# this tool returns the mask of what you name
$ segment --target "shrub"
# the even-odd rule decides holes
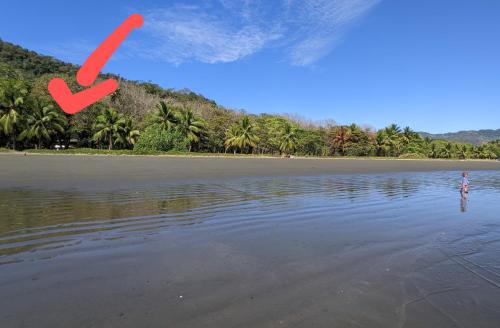
[[[177,151],[187,151],[188,149],[189,142],[177,129],[165,130],[161,129],[158,125],[153,125],[145,130],[141,135],[134,147],[134,151],[144,152],[153,151],[168,151],[172,150]]]
[[[374,153],[375,151],[374,146],[366,142],[359,143],[347,142],[345,146],[345,155],[350,156],[367,156]]]
[[[399,158],[404,159],[425,159],[428,157],[423,154],[417,153],[407,153],[400,155]]]

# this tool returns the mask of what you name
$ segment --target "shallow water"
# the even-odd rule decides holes
[[[278,178],[253,178],[180,184],[158,184],[148,188],[109,190],[50,189],[14,188],[0,189],[0,327],[139,327],[443,327],[500,327],[500,171],[472,172],[470,196],[463,200],[458,191],[460,172],[373,174]]]

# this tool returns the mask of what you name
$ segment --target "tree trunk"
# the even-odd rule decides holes
[[[12,140],[13,150],[16,150],[16,137],[14,132],[13,131]]]
[[[112,134],[110,130],[109,135],[109,143],[108,150],[112,150],[113,143],[112,138]]]

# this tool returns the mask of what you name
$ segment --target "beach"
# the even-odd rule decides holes
[[[41,188],[83,188],[87,187],[98,188],[108,188],[145,185],[162,183],[201,180],[215,180],[246,177],[269,177],[308,176],[334,174],[445,171],[500,170],[500,161],[415,160],[375,159],[334,159],[300,158],[287,159],[283,158],[253,158],[162,156],[113,156],[91,155],[49,155],[29,154],[25,156],[21,154],[0,154],[0,182],[3,187],[12,187],[27,186]]]
[[[0,327],[62,327],[351,327],[496,327],[500,321],[499,222],[500,163],[491,161],[464,161],[242,158],[53,155],[0,155]],[[471,192],[464,197],[457,191],[462,170],[470,171]]]

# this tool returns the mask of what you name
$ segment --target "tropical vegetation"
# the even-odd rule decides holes
[[[120,88],[113,94],[75,115],[67,115],[52,100],[47,91],[48,81],[55,76],[63,77],[74,92],[82,89],[75,81],[76,66],[34,53],[0,40],[0,147],[18,150],[71,149],[79,148],[92,149],[97,152],[114,150],[126,153],[142,153],[173,152],[249,154],[319,156],[368,156],[414,158],[473,159],[495,159],[500,157],[500,141],[493,141],[477,145],[431,138],[416,132],[408,127],[402,128],[394,124],[378,130],[353,124],[345,125],[330,121],[316,123],[287,115],[265,114],[256,115],[226,108],[202,96],[187,90],[164,89],[151,83],[124,80],[117,76],[103,75],[100,80],[111,76],[120,80]]]

